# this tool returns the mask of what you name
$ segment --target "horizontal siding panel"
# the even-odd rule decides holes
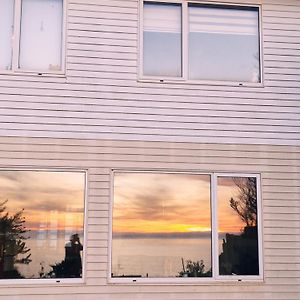
[[[148,95],[143,93],[142,89],[135,92],[131,92],[115,91],[114,93],[106,91],[97,92],[92,88],[86,91],[82,94],[78,93],[76,89],[72,91],[65,89],[60,89],[61,95],[49,95],[45,94],[42,98],[37,96],[34,91],[31,93],[20,95],[20,90],[9,90],[5,92],[4,88],[0,94],[0,98],[4,106],[6,100],[10,102],[8,104],[10,108],[14,104],[18,108],[17,103],[25,102],[28,105],[36,103],[40,104],[55,103],[63,105],[69,104],[70,108],[75,104],[94,105],[102,106],[111,105],[121,107],[123,103],[124,107],[128,106],[149,108],[153,108],[154,104],[156,108],[179,108],[184,109],[211,108],[216,104],[221,108],[226,109],[239,108],[239,110],[245,110],[245,106],[249,112],[253,109],[259,111],[263,110],[276,112],[276,106],[282,109],[286,109],[290,108],[297,112],[300,107],[298,99],[296,95],[290,95],[286,94],[284,100],[280,94],[275,94],[270,99],[267,94],[263,94],[260,99],[255,98],[255,93],[247,93],[243,99],[240,99],[233,93],[224,93],[223,98],[219,92],[208,92],[203,95],[196,97],[193,95],[189,97],[189,101],[182,101],[179,95],[165,95],[163,98],[157,94]],[[43,108],[39,105],[35,105],[35,109]],[[69,97],[67,104],[66,97]],[[239,100],[239,105],[235,104]],[[36,90],[36,93],[41,91]]]
[[[119,127],[110,126],[105,128],[80,126],[61,124],[57,125],[34,123],[24,124],[26,123],[8,123],[2,122],[1,127],[2,131],[7,130],[18,131],[23,130],[29,132],[47,132],[58,133],[63,132],[67,134],[67,132],[69,137],[76,133],[76,136],[79,137],[85,134],[87,138],[94,136],[99,136],[101,134],[112,134],[118,131]],[[261,132],[259,137],[263,140],[278,140],[282,139],[283,142],[288,141],[293,141],[297,144],[299,144],[299,133],[285,133],[284,136],[276,132]],[[145,128],[123,127],[122,128],[122,134],[126,134],[132,136],[137,135],[146,137],[147,135],[152,137],[159,136],[162,128],[149,128],[145,136]],[[171,138],[175,136],[181,137],[192,140],[193,137],[199,137],[199,133],[197,130],[173,129],[169,127],[165,136]],[[218,130],[210,130],[206,129],[201,133],[201,137],[212,137],[212,131],[215,137],[221,137],[225,138],[234,137],[239,138],[241,131],[237,130],[235,135],[232,131]],[[257,131],[243,131],[243,138],[253,139],[257,138]]]
[[[99,43],[104,43],[109,45],[111,44],[115,44],[121,41],[128,41],[128,45],[130,46],[133,42],[134,40],[136,44],[138,38],[136,34],[128,33],[103,32],[98,30],[87,30],[86,28],[82,28],[80,29],[69,29],[68,32],[68,40],[70,37],[70,41],[82,38],[87,38],[92,39],[92,38]],[[69,56],[69,52],[68,54],[67,58]]]
[[[80,57],[84,57],[102,59],[110,59],[115,60],[113,59],[132,60],[136,60],[137,58],[136,54],[134,53],[120,52],[101,52],[87,51],[81,50],[81,47],[73,47],[73,49],[71,48],[67,49],[70,56]],[[72,83],[76,85],[77,84],[84,83],[83,81],[79,82],[74,81],[74,79],[72,79]],[[93,83],[89,83],[87,84],[91,84]],[[66,74],[69,76],[71,75]]]
[[[135,2],[135,5],[129,5],[129,6],[122,4],[124,5],[118,5],[118,2],[112,2],[108,5],[107,6],[107,2],[99,3],[98,1],[98,5],[90,5],[95,3],[86,2],[90,4],[88,5],[84,5],[84,1],[79,4],[79,5],[74,3],[70,3],[68,8],[69,8],[68,12],[71,14],[74,14],[82,12],[88,12],[92,13],[95,12],[100,13],[100,14],[95,14],[96,17],[101,16],[101,13],[113,14],[115,13],[120,14],[126,14],[132,15],[136,17],[137,11],[137,2]]]
[[[105,38],[100,36],[94,35],[96,36],[91,36],[90,34],[86,34],[86,32],[80,35],[79,35],[77,31],[74,35],[69,35],[68,40],[70,44],[79,44],[100,45],[115,46],[124,47],[128,47],[133,51],[137,51],[133,49],[136,49],[137,43],[135,39],[129,40],[118,38],[113,39],[111,38]]]
[[[61,95],[61,91],[75,92],[82,95],[88,92],[96,92],[95,97],[99,96],[99,91],[115,93],[121,92],[126,93],[133,93],[151,95],[160,95],[160,97],[173,95],[176,96],[189,96],[198,97],[201,90],[201,96],[212,95],[217,95],[225,97],[230,96],[240,98],[239,93],[241,90],[247,99],[250,95],[264,99],[265,98],[272,99],[275,95],[282,96],[278,99],[288,99],[289,95],[299,94],[300,88],[296,84],[295,88],[273,87],[252,87],[246,86],[242,87],[234,86],[225,86],[221,84],[216,84],[212,86],[200,84],[186,84],[188,85],[181,84],[167,83],[163,84],[156,82],[140,82],[137,89],[136,85],[129,81],[123,81],[125,85],[119,80],[117,85],[112,79],[109,81],[103,80],[101,86],[88,79],[89,85],[83,77],[80,82],[77,78],[60,79],[62,84],[53,85],[51,76],[42,78],[37,76],[28,77],[25,81],[26,77],[16,76],[0,76],[0,82],[2,86],[2,93],[13,94],[17,92],[21,95],[27,94],[30,89],[43,90],[43,95],[47,96],[50,93],[57,96]],[[122,53],[118,58],[122,58],[127,53]],[[11,79],[17,80],[18,86],[16,88],[16,82]],[[5,88],[11,87],[11,90]],[[58,89],[60,94],[58,94]]]
[[[135,27],[130,27],[114,26],[97,24],[93,24],[92,22],[88,24],[84,24],[84,25],[77,20],[75,18],[72,23],[71,21],[68,25],[70,30],[82,30],[83,26],[85,30],[98,31],[103,32],[116,33],[137,34],[137,28]],[[119,17],[120,17],[121,20],[121,14]]]
[[[111,26],[115,26],[130,27],[137,28],[137,18],[136,14],[132,15],[130,14],[124,15],[118,8],[117,12],[106,12],[102,10],[100,11],[89,11],[69,10],[68,22],[73,23],[77,23],[86,24],[100,25]],[[120,19],[118,18],[120,15]]]

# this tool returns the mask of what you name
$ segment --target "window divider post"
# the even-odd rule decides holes
[[[19,61],[20,43],[20,39],[21,23],[21,19],[22,11],[21,13],[22,5],[21,0],[15,0],[14,5],[14,19],[12,43],[12,70],[15,71],[19,69]]]
[[[219,274],[219,270],[218,249],[218,222],[217,211],[218,207],[217,200],[217,175],[213,173],[211,176],[211,212],[212,242],[212,276],[213,278],[217,278]]]

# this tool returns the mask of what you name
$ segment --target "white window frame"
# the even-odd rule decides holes
[[[14,4],[13,31],[11,49],[12,53],[11,64],[11,70],[0,70],[0,74],[10,74],[14,73],[27,74],[36,74],[40,76],[43,75],[61,75],[65,74],[66,56],[66,27],[67,5],[67,0],[62,0],[63,2],[62,30],[61,39],[61,70],[43,70],[45,71],[30,69],[23,69],[19,68],[20,41],[21,35],[21,18],[22,0],[14,0]]]
[[[82,284],[86,282],[86,273],[87,251],[87,239],[88,229],[87,231],[88,223],[88,217],[87,219],[88,210],[87,206],[88,200],[88,181],[89,173],[87,169],[61,168],[39,168],[31,167],[27,168],[5,167],[1,167],[0,171],[23,171],[46,172],[72,172],[83,173],[85,177],[84,186],[84,196],[83,203],[84,207],[83,214],[84,212],[83,221],[83,231],[84,235],[83,239],[82,268],[82,278],[46,278],[42,279],[38,278],[32,279],[0,279],[0,287],[3,285],[13,285],[17,286],[22,285],[52,285],[65,286],[65,284]]]
[[[175,170],[131,170],[117,169],[115,170],[111,170],[110,201],[109,230],[109,241],[108,245],[109,249],[108,268],[107,278],[109,284],[182,284],[201,284],[214,283],[235,282],[240,284],[244,282],[263,282],[264,277],[263,262],[263,247],[262,214],[261,191],[261,175],[257,173],[228,173],[206,172],[186,172]],[[111,277],[112,271],[112,242],[113,232],[112,228],[113,222],[114,186],[114,173],[146,173],[169,174],[210,175],[211,214],[212,240],[211,256],[212,266],[212,277],[198,277],[160,278],[130,278]],[[218,242],[217,189],[217,177],[256,177],[257,197],[257,220],[258,242],[258,251],[259,275],[219,275],[219,251]]]
[[[202,84],[213,85],[255,86],[263,86],[264,78],[263,69],[263,50],[262,43],[263,45],[262,22],[262,11],[261,4],[251,4],[228,2],[192,0],[144,0],[140,0],[139,11],[139,24],[138,53],[139,51],[138,60],[138,81],[144,82],[177,83]],[[220,7],[241,7],[258,8],[258,24],[259,54],[259,61],[260,81],[256,82],[215,80],[188,79],[188,25],[188,3],[208,5],[220,5]],[[178,77],[158,76],[152,76],[144,75],[143,70],[143,22],[144,18],[143,14],[144,2],[162,3],[171,4],[181,4],[182,18],[181,17],[182,37],[181,43],[182,49],[182,56],[181,60],[182,68],[182,76]]]

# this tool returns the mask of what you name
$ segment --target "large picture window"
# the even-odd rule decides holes
[[[171,78],[194,80],[224,81],[239,82],[249,82],[256,83],[261,81],[260,63],[259,12],[258,7],[212,4],[204,4],[192,2],[185,2],[180,3],[143,1],[143,24],[142,45],[143,53],[141,59],[143,66],[142,76],[150,77]]]
[[[40,279],[63,278],[82,278],[82,267],[84,224],[85,173],[86,172],[58,171],[7,170],[0,170],[0,279]]]
[[[234,175],[170,173],[138,172],[114,172],[114,193],[112,225],[111,270],[111,280],[128,280],[141,281],[154,279],[193,280],[201,278],[206,280],[227,279],[259,279],[262,272],[261,268],[259,224],[259,211],[258,176]]]
[[[63,46],[62,42],[63,38],[63,10],[64,0],[2,0],[0,4],[0,71],[32,71],[49,73],[54,72],[61,71],[63,63],[62,54]]]

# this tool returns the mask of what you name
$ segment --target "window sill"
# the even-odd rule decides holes
[[[0,286],[6,286],[6,285],[11,287],[13,285],[18,286],[39,285],[59,285],[63,286],[65,285],[84,284],[85,282],[84,278],[56,278],[42,279],[36,278],[38,279],[1,279],[0,282]]]
[[[66,75],[64,71],[51,71],[53,72],[47,71],[46,72],[40,71],[26,71],[20,70],[14,71],[8,70],[10,71],[1,70],[0,73],[1,76],[6,76],[4,75],[11,76],[25,76],[44,77],[57,77],[66,78]]]
[[[224,276],[224,278],[108,278],[108,284],[114,284],[137,285],[213,285],[222,285],[226,284],[226,285],[230,284],[234,285],[241,284],[260,284],[264,283],[263,276],[246,276],[250,278],[246,278],[245,276],[238,276],[231,278]]]
[[[263,88],[264,86],[263,82],[247,82],[227,81],[223,81],[201,80],[186,80],[182,78],[157,77],[140,77],[137,82],[144,83],[151,83],[170,84],[174,84],[195,85],[199,85],[203,86],[207,85],[212,86],[224,86],[237,87],[235,86],[244,87],[254,87]]]

